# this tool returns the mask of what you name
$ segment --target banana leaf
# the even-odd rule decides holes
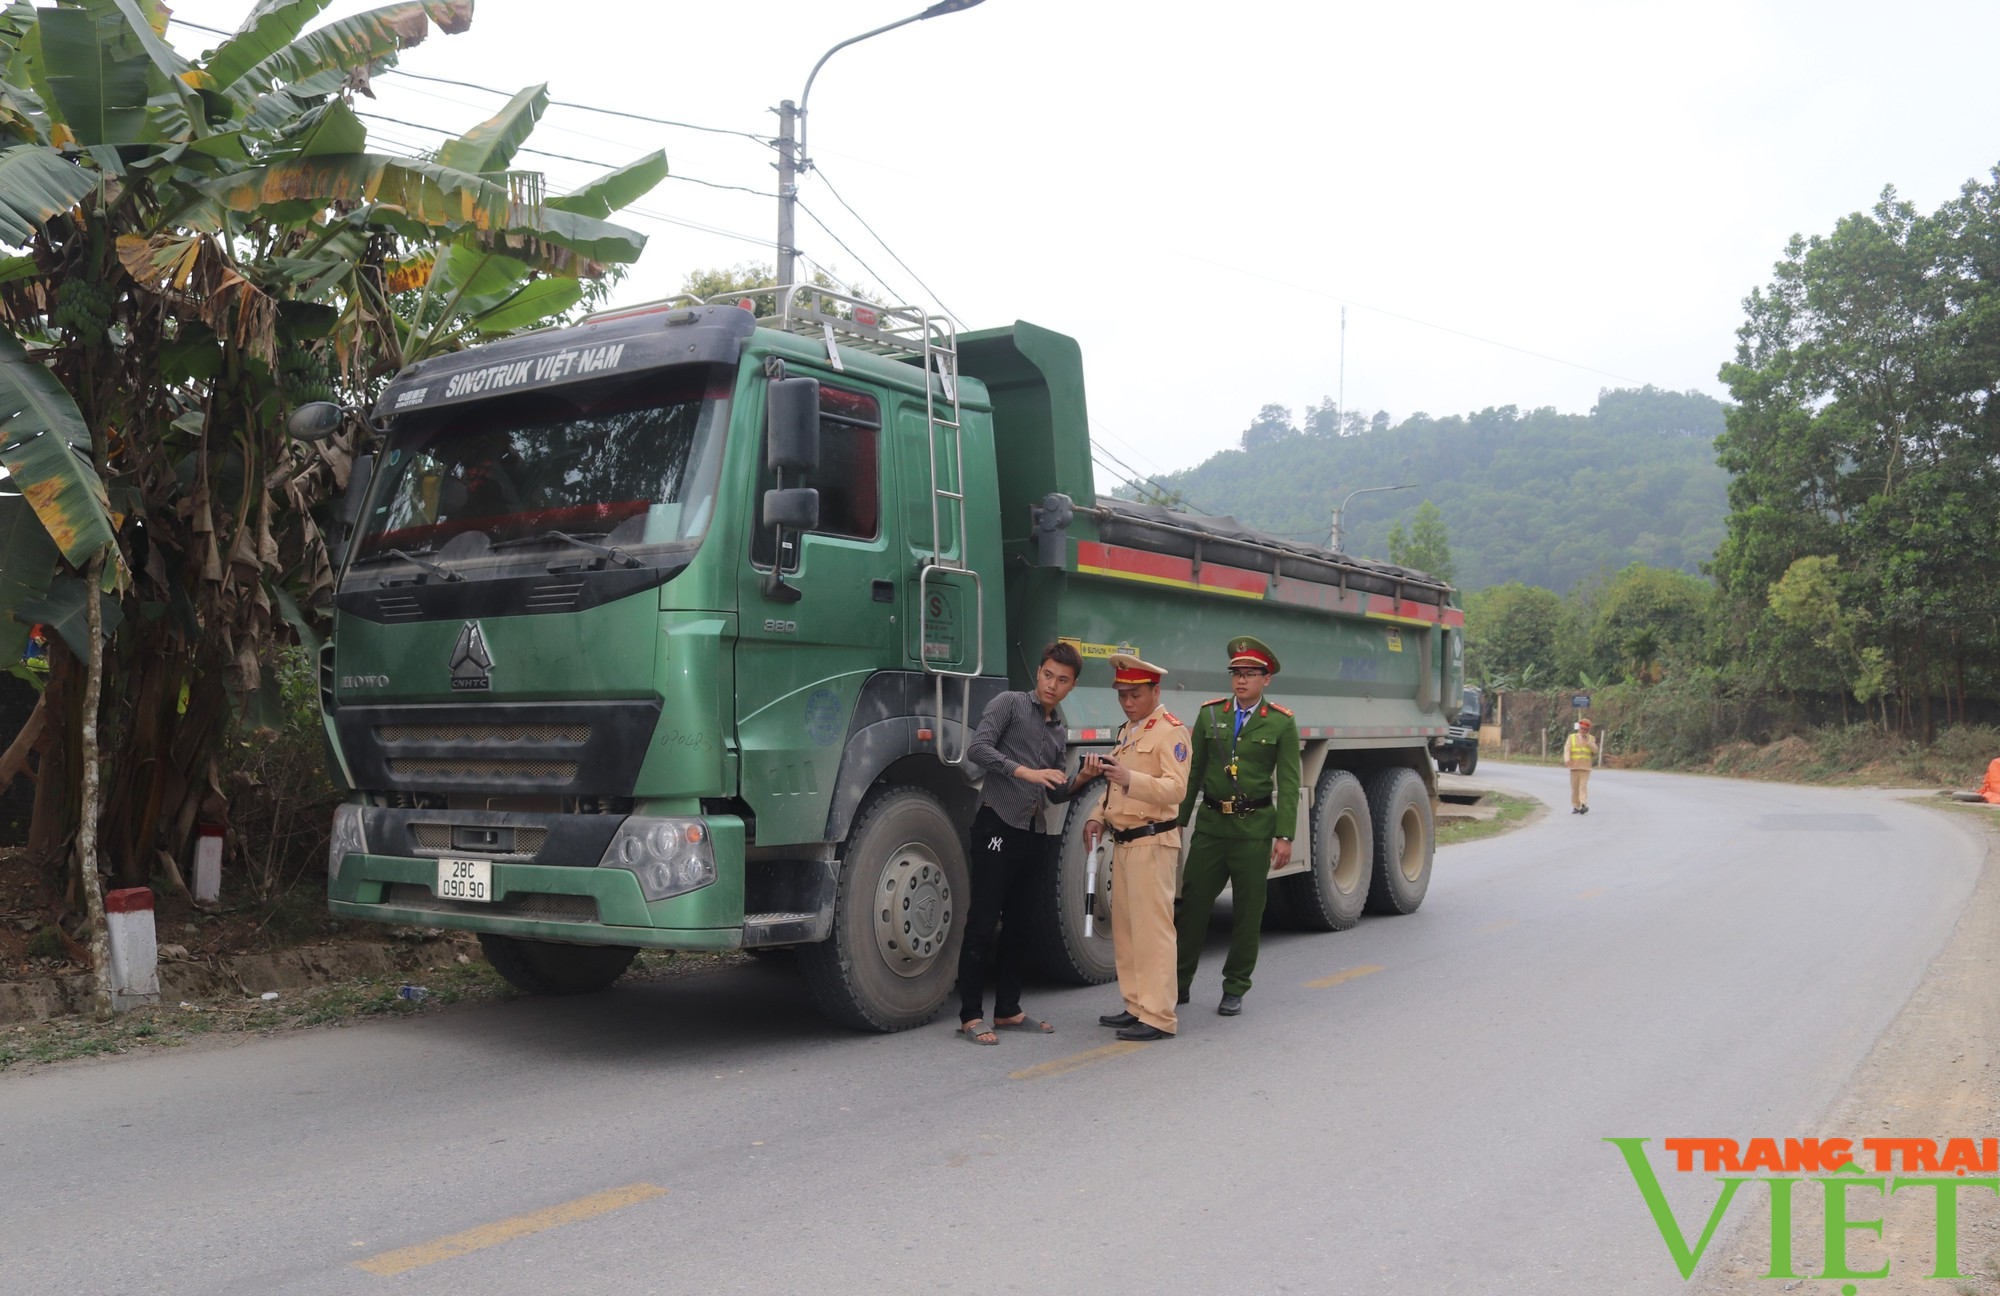
[[[28,602],[45,600],[59,564],[59,554],[48,533],[22,495],[0,493],[0,672],[20,664],[32,623],[14,614]]]
[[[98,177],[53,150],[34,144],[20,144],[0,151],[0,241],[15,245],[25,244],[51,217],[72,209],[95,189]]]
[[[665,153],[656,151],[624,167],[609,173],[567,194],[545,199],[545,206],[572,212],[600,220],[635,201],[655,187],[670,174]]]
[[[73,400],[50,371],[30,357],[16,338],[0,332],[0,462],[66,558],[78,568],[115,539],[100,476],[84,455],[90,445],[89,431]]]
[[[552,244],[599,263],[635,261],[643,250],[646,238],[635,231],[545,204],[539,211],[513,201],[507,187],[478,176],[438,165],[387,155],[369,153],[292,159],[202,183],[200,190],[229,209],[244,213],[288,203],[306,203],[314,206],[366,202],[400,210],[408,220],[440,229],[500,234]]]
[[[295,39],[306,23],[325,8],[330,0],[260,0],[233,36],[207,56],[204,62],[207,72],[217,86],[226,88],[258,63],[275,54]]]
[[[92,13],[81,9],[45,9],[39,14],[40,67],[51,111],[82,145],[141,143],[145,136],[149,93],[146,58],[121,53],[118,42],[105,39]]]
[[[472,323],[483,333],[498,334],[532,326],[557,315],[575,305],[585,293],[582,283],[574,278],[560,277],[539,279],[524,286],[504,301],[472,318]]]
[[[39,598],[27,598],[11,610],[15,618],[31,624],[40,624],[61,637],[72,653],[80,659],[87,659],[89,652],[89,634],[86,598],[90,583],[82,577],[62,576],[52,581],[46,595]],[[96,594],[101,601],[103,636],[107,642],[111,639],[122,622],[122,611],[118,599],[101,593]]]
[[[436,156],[439,165],[470,173],[489,173],[505,171],[511,165],[515,153],[532,132],[548,105],[547,86],[543,84],[521,90],[496,114],[440,148]]]
[[[241,102],[264,94],[280,83],[294,85],[318,74],[360,68],[424,41],[431,21],[448,34],[462,32],[471,25],[473,0],[415,0],[371,10],[330,24],[293,41],[263,59],[236,78],[229,89]]]

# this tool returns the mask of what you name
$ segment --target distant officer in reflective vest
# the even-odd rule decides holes
[[[1565,760],[1569,773],[1573,814],[1588,814],[1587,787],[1592,767],[1600,746],[1592,733],[1592,722],[1586,718],[1578,721],[1575,729],[1566,741]]]
[[[1187,1002],[1216,899],[1225,883],[1232,893],[1231,945],[1223,967],[1223,992],[1217,1012],[1230,1017],[1241,1013],[1257,959],[1269,873],[1290,863],[1300,798],[1301,766],[1299,733],[1292,711],[1263,697],[1269,680],[1280,668],[1275,652],[1256,638],[1242,635],[1226,644],[1233,694],[1204,703],[1192,732],[1194,748],[1187,790],[1177,820],[1184,826],[1201,807],[1184,870],[1178,919],[1178,982],[1180,1002]]]
[[[1126,653],[1112,655],[1115,691],[1127,721],[1110,756],[1086,755],[1083,770],[1086,779],[1101,773],[1109,784],[1105,799],[1085,825],[1086,850],[1108,832],[1114,843],[1111,880],[1111,922],[1116,970],[1123,1008],[1099,1018],[1101,1025],[1116,1027],[1121,1041],[1171,1040],[1177,1032],[1175,993],[1176,934],[1173,908],[1180,840],[1176,814],[1187,787],[1189,736],[1182,723],[1161,704],[1159,680],[1167,672]]]

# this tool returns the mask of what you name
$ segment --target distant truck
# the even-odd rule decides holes
[[[1066,705],[1070,762],[1111,745],[1121,719],[1107,658],[1122,647],[1169,668],[1167,703],[1184,721],[1228,688],[1223,644],[1254,633],[1284,661],[1272,696],[1295,710],[1304,748],[1298,851],[1270,890],[1272,920],[1321,931],[1420,906],[1431,878],[1435,779],[1426,744],[1445,736],[1460,683],[1463,616],[1434,577],[1270,537],[1232,522],[1100,497],[1094,477],[1080,353],[1074,340],[1028,323],[960,335],[938,317],[804,288],[759,295],[777,304],[765,319],[733,300],[655,303],[417,363],[390,382],[373,411],[380,449],[355,466],[332,637],[321,658],[320,693],[334,771],[351,793],[333,820],[328,904],[340,918],[475,931],[498,972],[523,990],[564,995],[607,987],[641,950],[793,950],[813,1001],[836,1022],[890,1031],[930,1020],[951,992],[969,897],[965,839],[978,787],[965,758],[972,724],[1001,689],[1029,687],[1044,643],[1066,637],[1086,662]],[[1085,936],[1082,826],[1096,795],[1048,812],[1062,853],[1033,909],[1016,914],[1045,973],[1078,984],[1113,977],[1108,923]]]
[[[1459,711],[1447,728],[1445,736],[1432,740],[1432,753],[1440,772],[1468,775],[1473,773],[1478,763],[1480,730],[1483,720],[1483,698],[1480,688],[1464,685]]]

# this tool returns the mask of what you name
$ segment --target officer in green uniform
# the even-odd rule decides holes
[[[1201,811],[1185,866],[1177,924],[1179,998],[1186,1004],[1215,901],[1225,883],[1232,889],[1232,938],[1223,970],[1223,993],[1217,1012],[1228,1017],[1240,1014],[1256,962],[1269,873],[1289,864],[1298,814],[1301,779],[1300,740],[1293,712],[1264,698],[1264,690],[1280,664],[1270,648],[1253,637],[1239,636],[1227,644],[1232,694],[1205,703],[1194,726],[1188,786],[1177,821],[1186,826],[1199,803]]]

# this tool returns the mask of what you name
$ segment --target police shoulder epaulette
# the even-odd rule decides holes
[[[1202,704],[1203,707],[1219,706],[1229,702],[1233,699],[1228,695],[1209,700]]]
[[[1163,711],[1164,718],[1171,724],[1176,726],[1185,727],[1179,719],[1169,711]]]
[[[1289,717],[1294,716],[1294,712],[1290,709],[1282,705],[1275,702],[1271,702],[1267,704],[1271,709]]]

